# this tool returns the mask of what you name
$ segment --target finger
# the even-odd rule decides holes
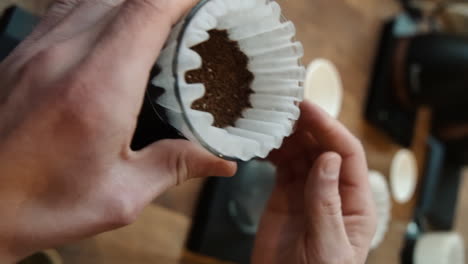
[[[159,195],[171,187],[181,184],[189,179],[213,176],[234,176],[238,164],[220,159],[210,153],[201,147],[185,140],[164,140],[156,143],[138,152],[129,152],[125,154],[123,162],[117,164],[109,175],[105,180],[106,184],[96,186],[93,193],[97,198],[93,200],[93,205],[100,209],[105,208],[106,214],[104,221],[106,226],[110,226],[114,228],[123,226],[133,223],[140,212]]]
[[[127,0],[122,6],[118,15],[97,44],[89,59],[83,63],[83,74],[89,78],[95,78],[96,73],[95,69],[100,69],[99,73],[100,79],[107,83],[100,83],[101,90],[97,89],[89,92],[105,93],[116,100],[126,100],[122,107],[131,107],[125,111],[138,115],[151,69],[155,62],[168,36],[172,26],[197,0],[190,0],[169,1],[165,0]]]
[[[338,153],[343,158],[342,172],[340,181],[343,196],[345,196],[343,204],[343,209],[346,214],[370,214],[370,207],[371,196],[369,183],[367,175],[367,164],[363,148],[359,141],[338,121],[331,117],[317,106],[307,102],[301,104],[302,115],[298,125],[299,130],[309,131],[317,141],[324,151],[330,151]]]
[[[69,13],[78,5],[81,0],[71,0],[67,1],[63,0],[64,1],[55,1],[51,6],[44,17],[34,29],[32,33],[25,38],[5,60],[5,65],[8,65],[8,69],[3,70],[12,73],[14,72],[23,65],[44,47],[37,41],[53,28]],[[17,56],[16,54],[21,54],[21,56]]]
[[[59,21],[46,35],[48,40],[59,41],[70,39],[72,37],[90,29],[101,22],[101,20],[111,12],[115,13],[125,0],[89,0],[85,1],[81,0],[78,4]]]
[[[132,64],[139,65],[138,70],[149,71],[154,64],[157,57],[174,23],[192,6],[198,1],[194,0],[181,0],[177,1],[157,0],[127,0],[123,5],[120,13],[103,38],[97,49],[101,51],[94,59],[99,62],[103,59],[106,61],[112,61],[117,65],[125,65]]]
[[[237,167],[236,163],[226,161],[215,156],[203,148],[188,141],[182,140],[166,140],[155,143],[140,152],[136,153],[135,165],[143,177],[154,182],[153,186],[157,186],[156,191],[161,191],[173,186],[179,185],[188,180],[196,178],[201,178],[211,176],[222,176],[226,177],[235,175]]]
[[[337,152],[343,156],[350,156],[362,151],[362,147],[357,138],[337,120],[332,117],[318,106],[307,101],[304,101],[301,105],[301,118],[298,124],[298,130],[308,131],[316,138],[318,143],[329,150]]]
[[[83,38],[82,35],[95,35],[102,32],[103,25],[109,23],[110,19],[116,14],[116,10],[124,0],[91,0],[89,1],[75,0],[61,1],[56,1],[51,7],[49,12],[35,31],[24,41],[15,50],[9,58],[12,63],[8,63],[10,71],[16,71],[26,64],[41,53],[45,53],[54,46],[54,48],[66,42],[70,43],[79,38],[76,42],[82,43]],[[87,43],[83,46],[77,46],[75,50],[68,51],[72,58],[77,53],[85,51],[85,47],[91,46]],[[65,60],[69,56],[64,56]]]
[[[37,40],[52,29],[74,9],[82,0],[55,0],[51,5],[46,14],[39,24],[32,33],[26,40],[32,42]]]
[[[309,249],[313,252],[321,252],[327,260],[349,244],[343,218],[341,206],[341,199],[339,191],[339,182],[341,163],[341,159],[339,155],[333,152],[329,152],[322,155],[317,159],[309,173],[305,188],[305,193],[306,223],[309,236],[314,239],[313,246],[318,248]]]
[[[286,162],[296,159],[300,157],[311,157],[317,151],[319,147],[316,141],[309,132],[305,131],[298,131],[291,136],[285,139],[280,149],[274,150],[271,152],[268,158],[271,162],[278,166],[282,165]]]
[[[25,66],[30,69],[27,73],[31,81],[40,83],[43,85],[50,85],[62,80],[71,75],[66,73],[75,73],[75,70],[78,66],[89,53],[92,48],[93,48],[99,37],[109,22],[113,19],[114,13],[110,12],[110,13],[101,18],[99,22],[92,27],[92,29],[79,33],[69,40],[54,44],[55,45],[39,53],[30,59]],[[69,78],[66,83],[72,83]]]

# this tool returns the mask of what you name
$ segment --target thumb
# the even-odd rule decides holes
[[[174,186],[178,185],[190,179],[212,176],[222,176],[226,177],[235,175],[237,167],[236,163],[227,161],[217,157],[200,146],[185,140],[163,140],[148,147],[140,153],[142,157],[138,160],[140,169],[144,170],[146,175],[150,177],[157,177],[159,184],[168,188]]]
[[[305,194],[306,218],[306,222],[307,234],[312,238],[308,241],[315,241],[308,245],[314,247],[311,252],[320,252],[326,259],[330,259],[336,252],[340,252],[347,241],[347,237],[342,214],[341,203],[341,199],[339,191],[339,178],[342,159],[337,153],[330,152],[321,155],[315,162],[312,169],[310,170],[306,184]]]

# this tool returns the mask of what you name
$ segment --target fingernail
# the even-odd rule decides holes
[[[336,157],[331,157],[326,160],[324,165],[322,169],[323,175],[325,177],[331,179],[337,179],[339,178],[340,168],[341,167],[340,160]]]

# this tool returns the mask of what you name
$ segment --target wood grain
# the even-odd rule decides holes
[[[121,264],[135,263],[150,264],[156,263],[167,264],[174,264],[179,263],[183,251],[186,235],[190,226],[190,222],[188,218],[178,213],[153,205],[151,205],[144,210],[137,222],[132,225],[122,229],[100,235],[90,239],[69,245],[64,247],[59,250],[64,259],[64,264],[102,264],[106,263]]]

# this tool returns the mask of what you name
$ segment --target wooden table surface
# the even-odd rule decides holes
[[[278,0],[283,7],[285,15],[296,24],[299,40],[303,42],[305,49],[304,64],[318,58],[327,58],[336,64],[342,76],[345,89],[344,104],[340,120],[355,134],[361,139],[368,153],[369,168],[388,175],[387,168],[394,154],[400,147],[392,143],[388,137],[368,124],[363,118],[363,110],[376,47],[379,37],[379,29],[385,19],[398,11],[398,7],[394,0]],[[67,263],[178,263],[183,247],[197,195],[202,182],[196,181],[171,190],[157,200],[157,205],[151,205],[143,214],[137,223],[127,228],[106,234],[64,247],[61,251]],[[415,203],[414,199],[405,205],[394,204],[390,230],[381,247],[370,254],[368,263],[391,264],[399,263],[399,250],[402,246],[403,236]],[[419,120],[415,143],[413,147],[419,162],[423,161],[430,114],[422,110]],[[12,3],[17,3],[39,14],[43,13],[51,0],[0,0],[0,10]],[[195,261],[193,257],[189,257],[183,263],[210,263],[206,259]],[[163,209],[162,205],[170,210]]]

